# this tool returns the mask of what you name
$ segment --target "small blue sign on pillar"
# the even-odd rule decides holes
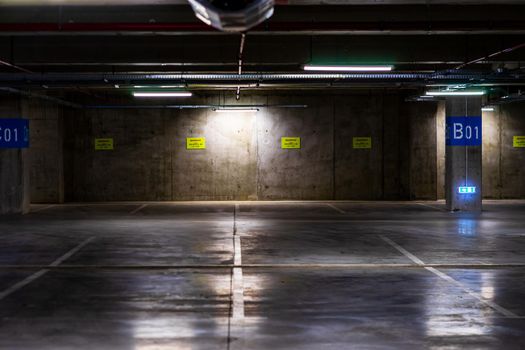
[[[446,146],[480,146],[482,143],[482,120],[481,116],[471,116],[467,117],[446,117]]]
[[[19,119],[15,118],[11,119],[4,119],[0,118],[0,148],[29,148],[29,119]]]

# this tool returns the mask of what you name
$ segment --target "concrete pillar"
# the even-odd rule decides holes
[[[445,189],[447,210],[476,211],[482,211],[482,170],[481,121],[481,97],[454,96],[446,99],[446,181]],[[460,193],[459,187],[468,187],[461,190],[467,192],[475,191],[475,193]]]
[[[29,171],[29,163],[28,154],[26,149],[4,149],[0,148],[0,215],[5,214],[19,214],[29,212],[30,200]],[[17,99],[5,99],[0,98],[0,118],[20,118],[20,101]]]

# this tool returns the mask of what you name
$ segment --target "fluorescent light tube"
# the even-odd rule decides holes
[[[306,71],[336,71],[359,72],[383,72],[392,71],[393,66],[363,66],[359,65],[349,66],[342,66],[335,65],[331,66],[311,65],[306,65],[302,68]]]
[[[254,113],[258,111],[258,109],[256,108],[220,108],[214,110],[218,113],[250,113],[250,112]]]
[[[133,88],[140,89],[155,89],[160,88],[165,89],[163,88],[168,88],[177,89],[184,88],[187,86],[180,84],[182,85],[159,85],[161,86],[153,85],[134,85]]]
[[[193,93],[189,92],[133,92],[133,96],[136,97],[191,97]]]
[[[484,107],[483,106],[482,111],[487,112],[493,112],[495,109],[492,107]]]
[[[456,91],[428,91],[427,90],[426,95],[431,96],[480,96],[485,94],[485,92],[483,91],[472,91],[458,90]]]

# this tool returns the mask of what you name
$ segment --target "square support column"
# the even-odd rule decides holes
[[[29,212],[30,200],[29,177],[29,171],[27,150],[17,149],[0,149],[0,214],[23,214]]]
[[[29,164],[29,156],[27,148],[0,148],[0,215],[5,214],[23,214],[29,212],[30,207]],[[20,118],[21,112],[19,99],[9,98],[6,99],[0,98],[0,118]],[[3,146],[7,140],[14,141],[15,137],[13,131],[3,128],[0,132],[1,141]],[[17,131],[17,137],[23,137],[21,133]]]
[[[482,153],[481,106],[482,102],[481,97],[454,96],[446,98],[446,139],[446,182],[445,186],[446,204],[447,209],[452,211],[456,210],[478,212],[482,211]]]

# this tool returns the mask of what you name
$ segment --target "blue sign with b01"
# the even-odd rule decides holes
[[[482,120],[481,116],[472,116],[468,117],[446,117],[446,146],[480,146],[482,143]]]
[[[25,148],[29,147],[29,119],[4,119],[0,118],[0,148]]]

